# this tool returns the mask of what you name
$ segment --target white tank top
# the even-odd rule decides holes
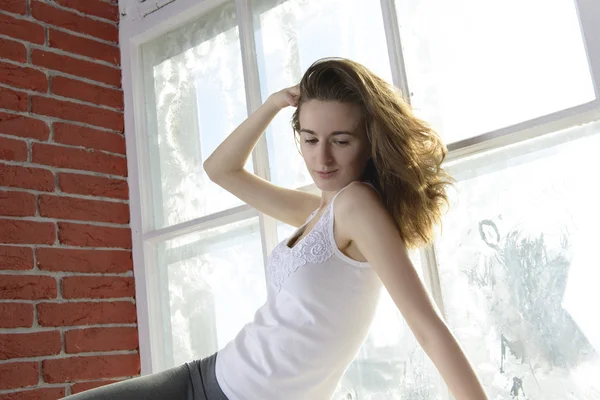
[[[329,400],[335,392],[338,382],[356,355],[369,330],[381,289],[381,281],[368,263],[355,261],[345,255],[338,249],[334,239],[334,200],[343,188],[333,198],[312,230],[290,249],[287,239],[276,246],[269,257],[267,267],[267,301],[256,313],[253,321],[245,325],[236,337],[218,352],[215,369],[217,381],[229,400],[307,400]],[[292,237],[296,237],[316,214],[317,209]]]

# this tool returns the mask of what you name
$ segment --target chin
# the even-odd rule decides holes
[[[352,182],[352,180],[336,179],[323,179],[318,176],[314,177],[313,176],[313,180],[318,189],[322,191],[334,192],[340,190],[350,183]]]
[[[337,185],[332,185],[331,182],[320,182],[317,180],[316,179],[315,183],[318,189],[322,191],[335,191],[337,187]]]

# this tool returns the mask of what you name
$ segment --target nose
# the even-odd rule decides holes
[[[328,143],[324,143],[319,146],[317,156],[317,161],[320,166],[324,166],[330,164],[332,161],[332,154],[330,146]]]

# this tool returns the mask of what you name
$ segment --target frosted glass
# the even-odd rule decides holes
[[[210,181],[203,169],[202,164],[214,150],[247,116],[246,102],[239,37],[234,3],[229,3],[198,19],[143,45],[142,50],[146,99],[147,130],[149,149],[151,182],[144,183],[151,185],[156,228],[170,226],[243,204],[240,200]],[[244,168],[253,172],[251,157]]]
[[[244,324],[251,321],[256,311],[266,300],[266,286],[258,217],[196,233],[189,234],[161,243],[157,249],[159,262],[162,303],[168,319],[164,326],[164,336],[166,340],[166,356],[170,363],[167,367],[180,365],[191,360],[205,357],[214,353],[235,337]]]
[[[444,300],[449,322],[487,388],[490,398],[511,400],[515,398],[558,400],[570,399],[589,400],[600,398],[600,321],[598,317],[600,268],[597,256],[598,230],[600,219],[598,177],[600,168],[595,161],[600,144],[600,121],[543,138],[464,160],[453,166],[460,181],[452,210],[445,218],[443,235],[436,245]]]

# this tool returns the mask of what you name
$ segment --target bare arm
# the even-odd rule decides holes
[[[358,183],[347,189],[338,199],[339,221],[340,227],[355,244],[377,273],[420,344],[435,365],[451,391],[457,400],[488,400],[483,387],[457,341],[446,324],[429,295],[410,260],[406,249],[394,224],[392,219],[374,191],[365,185]]]
[[[229,173],[234,173],[242,170],[256,144],[272,120],[282,108],[270,98],[262,105],[241,124],[221,143],[204,163],[203,165],[206,172],[213,179]]]
[[[310,213],[319,206],[319,197],[312,194],[285,188],[275,185],[245,170],[244,167],[254,147],[276,114],[284,107],[296,104],[297,87],[285,89],[270,96],[268,100],[253,113],[224,140],[203,164],[205,170],[211,180],[245,202],[262,212],[288,224],[295,226],[302,225]]]

